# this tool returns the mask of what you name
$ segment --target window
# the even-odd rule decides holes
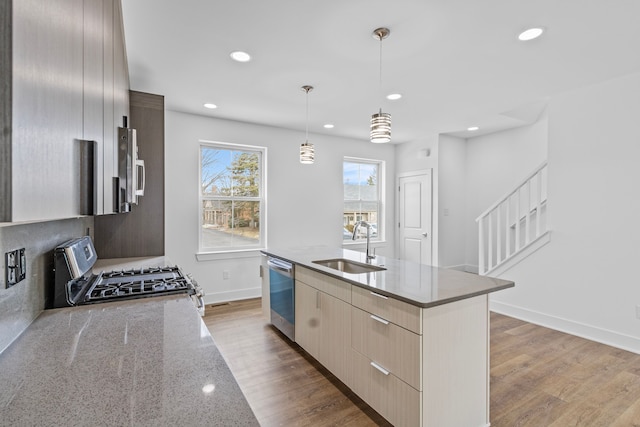
[[[351,158],[345,158],[343,165],[343,180],[344,202],[343,225],[343,241],[351,240],[355,224],[359,221],[365,221],[371,225],[370,236],[375,239],[381,239],[382,233],[380,226],[383,201],[381,187],[378,182],[382,182],[382,176],[384,163],[380,161]],[[356,238],[366,238],[366,228],[359,227]]]
[[[231,144],[202,142],[200,149],[200,219],[200,251],[208,252],[227,251],[262,248],[264,240],[264,181],[264,167],[266,148]]]

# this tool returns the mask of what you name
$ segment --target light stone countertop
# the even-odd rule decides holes
[[[357,286],[425,308],[444,304],[513,287],[515,282],[449,269],[436,267],[377,255],[369,264],[385,267],[384,271],[356,274],[346,273],[317,264],[312,261],[342,258],[366,264],[366,253],[346,249],[317,246],[291,248],[267,248],[261,252],[348,282]]]
[[[259,425],[243,394],[189,297],[174,295],[65,308],[44,311],[10,347],[0,354],[0,426],[255,426]]]

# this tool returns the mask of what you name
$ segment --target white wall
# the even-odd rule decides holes
[[[304,133],[284,129],[166,111],[165,172],[165,213],[166,254],[172,261],[191,274],[206,291],[206,303],[260,296],[259,264],[261,257],[254,252],[244,259],[237,254],[230,258],[198,261],[196,255],[198,248],[198,184],[199,140],[205,140],[261,146],[267,147],[267,242],[269,247],[322,245],[337,247],[342,245],[342,217],[343,207],[342,164],[344,156],[361,157],[386,161],[386,190],[389,197],[384,214],[386,228],[393,231],[394,209],[395,150],[393,146],[312,134],[310,138],[316,148],[316,159],[314,165],[302,165],[299,161],[299,146],[304,140]],[[385,243],[375,244],[378,255],[393,256],[394,234],[389,232]],[[223,279],[223,271],[229,271],[229,279]],[[361,244],[351,248],[363,249]]]
[[[396,174],[419,171],[432,170],[432,260],[433,265],[439,265],[438,252],[439,243],[438,216],[438,194],[439,188],[438,165],[438,161],[439,139],[437,135],[433,135],[422,140],[403,143],[395,146],[395,154],[396,162],[395,164]]]
[[[466,210],[467,167],[466,163],[467,151],[467,143],[465,139],[445,135],[441,135],[439,139],[439,160],[438,164],[439,186],[438,190],[439,244],[438,250],[439,254],[439,265],[443,267],[466,270],[466,244],[465,221],[467,219]]]
[[[528,320],[640,353],[640,320],[636,318],[636,306],[640,304],[640,286],[636,269],[640,243],[640,228],[637,224],[640,217],[640,129],[638,125],[640,114],[640,74],[634,74],[598,85],[585,88],[553,98],[548,105],[549,143],[548,162],[549,166],[548,211],[552,235],[551,242],[502,275],[517,282],[515,288],[493,294],[491,303],[495,309]]]
[[[546,110],[534,124],[504,131],[467,139],[467,154],[466,195],[467,211],[465,223],[466,231],[466,252],[465,256],[468,270],[478,271],[478,229],[475,219],[500,198],[513,189],[515,185],[532,172],[547,159],[548,141],[548,120]]]

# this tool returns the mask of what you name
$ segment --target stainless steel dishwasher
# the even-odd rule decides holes
[[[293,264],[277,258],[269,257],[267,263],[269,270],[269,282],[271,323],[292,341],[295,341],[295,297],[294,274],[294,266]]]

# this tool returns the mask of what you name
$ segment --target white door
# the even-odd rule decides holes
[[[398,211],[399,249],[399,259],[432,265],[432,181],[431,170],[417,172],[413,174],[404,174],[398,177],[399,207]]]

